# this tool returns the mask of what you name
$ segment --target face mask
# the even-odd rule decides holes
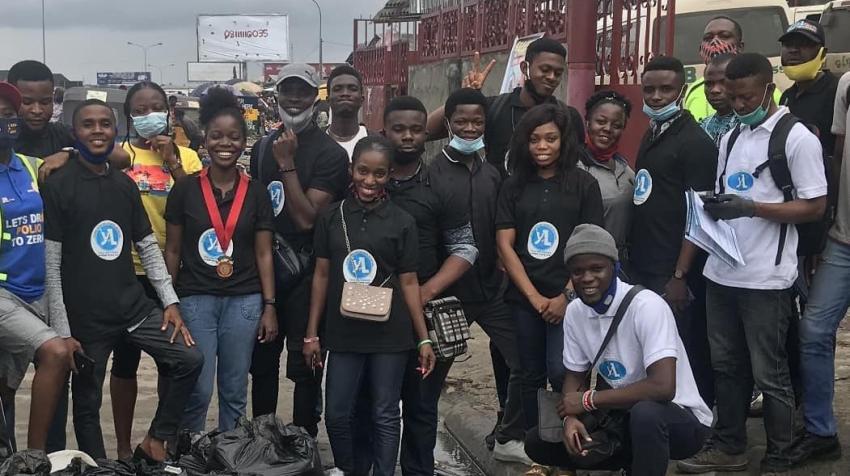
[[[153,112],[142,116],[132,116],[133,127],[140,136],[146,139],[150,139],[164,133],[168,126],[168,114],[165,112]]]
[[[768,96],[768,92],[770,88],[770,83],[766,87],[762,102],[755,110],[747,114],[743,115],[739,114],[736,110],[734,113],[740,123],[751,126],[762,122],[767,115],[768,109],[764,104],[765,100]]]
[[[400,165],[407,165],[417,161],[420,159],[424,151],[424,146],[414,151],[404,151],[396,150],[393,157],[393,161]]]
[[[591,307],[600,315],[605,314],[608,310],[614,299],[617,288],[617,278],[619,275],[621,268],[619,260],[615,265],[615,266],[611,281],[602,298]]]
[[[784,66],[783,69],[784,74],[792,81],[810,81],[816,78],[825,63],[824,49],[822,46],[815,58],[805,63],[791,66]]]
[[[644,114],[648,116],[650,120],[659,123],[664,122],[672,117],[680,111],[681,107],[679,103],[679,97],[676,100],[665,106],[660,109],[652,109],[644,100],[643,109]]]
[[[448,146],[460,153],[466,155],[470,155],[475,153],[485,147],[483,135],[473,140],[464,139],[450,132],[451,138]],[[447,120],[446,122],[446,129],[451,132],[451,128]]]
[[[17,117],[11,118],[0,118],[0,149],[9,149],[13,148],[20,134],[21,128],[21,119]]]
[[[738,54],[739,50],[738,45],[733,42],[724,41],[719,38],[715,37],[709,43],[702,42],[699,50],[699,54],[704,63],[708,64],[712,58],[721,54]]]
[[[285,128],[291,130],[297,134],[304,130],[311,123],[314,106],[312,105],[302,112],[294,116],[293,116],[288,113],[280,106],[278,106],[279,113]]]
[[[108,157],[112,152],[115,146],[114,141],[111,141],[106,152],[102,155],[94,155],[84,144],[77,140],[75,140],[74,148],[76,149],[81,157],[88,162],[97,165],[105,163]]]

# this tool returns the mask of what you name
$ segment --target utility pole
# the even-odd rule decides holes
[[[148,63],[148,49],[159,46],[163,46],[162,42],[157,43],[148,45],[143,45],[128,41],[127,43],[128,45],[138,47],[142,49],[144,54],[144,58],[143,67],[141,72],[146,72]]]
[[[321,80],[324,76],[323,57],[323,46],[322,23],[322,11],[320,6],[317,0],[312,0],[317,7],[319,15],[319,76]]]
[[[42,54],[43,63],[46,64],[46,39],[45,16],[45,0],[41,0],[42,12],[42,50],[43,56]]]

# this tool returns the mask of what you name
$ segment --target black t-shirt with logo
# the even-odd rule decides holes
[[[603,205],[598,183],[589,173],[575,167],[563,178],[560,174],[546,180],[534,175],[525,185],[514,175],[505,181],[500,192],[496,220],[496,230],[513,228],[517,231],[514,248],[535,288],[545,297],[552,298],[562,293],[569,279],[569,274],[563,261],[563,250],[575,226],[586,223],[603,226]],[[528,301],[511,281],[505,297],[509,302],[524,303]]]
[[[391,179],[387,187],[393,202],[414,217],[418,231],[419,251],[418,276],[420,283],[424,283],[438,272],[446,255],[444,235],[448,231],[459,228],[470,222],[467,205],[454,190],[439,181],[430,179],[425,164],[411,179],[401,181]]]
[[[315,189],[326,192],[333,196],[332,202],[341,200],[347,193],[350,182],[349,161],[346,151],[316,125],[312,124],[297,135],[298,143],[295,159],[295,166],[299,181],[304,191]],[[281,173],[272,153],[272,145],[282,131],[278,130],[269,135],[264,152],[260,150],[261,141],[257,142],[251,153],[250,174],[269,190],[272,202],[272,208],[275,218],[275,228],[293,247],[300,248],[311,243],[313,236],[312,230],[299,231],[284,209],[285,199],[281,200],[285,195]],[[263,162],[260,175],[259,159],[261,155]]]
[[[266,190],[258,181],[250,180],[246,196],[229,249],[234,266],[233,275],[228,278],[220,278],[216,271],[217,260],[223,253],[204,202],[200,182],[203,178],[197,173],[177,182],[168,196],[165,218],[168,223],[183,226],[181,249],[181,265],[175,286],[179,296],[200,295],[235,296],[262,292],[255,254],[255,239],[257,230],[275,231],[270,200]],[[220,190],[211,186],[223,223],[226,224],[234,202],[236,186],[223,196]]]
[[[651,131],[647,132],[641,143],[636,162],[635,191],[633,197],[635,208],[630,236],[630,261],[636,271],[642,275],[669,277],[674,273],[684,236],[686,221],[686,205],[685,192],[689,189],[700,191],[713,190],[717,172],[717,150],[712,140],[700,127],[688,111],[684,111],[660,136],[653,140]]]
[[[74,158],[65,166],[51,174],[42,188],[45,212],[45,239],[62,243],[61,275],[64,297],[73,336],[84,343],[115,335],[144,319],[157,305],[146,295],[135,274],[131,252],[132,244],[153,233],[137,186],[125,173],[110,168],[104,175],[95,174]]]
[[[413,218],[390,200],[386,200],[373,209],[365,209],[352,197],[344,200],[344,216],[350,242],[351,255],[350,259],[342,226],[339,201],[322,213],[316,223],[315,230],[314,249],[316,257],[328,259],[330,264],[324,319],[325,333],[324,342],[329,351],[365,353],[401,352],[415,348],[415,336],[408,308],[403,297],[398,278],[399,274],[416,272],[418,260],[418,241],[416,225]],[[340,303],[343,286],[346,280],[379,286],[390,276],[390,280],[383,287],[393,287],[391,312],[388,321],[379,323],[357,320],[342,316],[340,312]]]
[[[15,151],[19,153],[33,157],[43,158],[59,152],[62,148],[74,146],[74,140],[67,126],[61,123],[55,122],[50,122],[42,131],[33,131],[24,125],[20,135],[15,144]]]

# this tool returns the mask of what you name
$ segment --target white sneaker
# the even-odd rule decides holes
[[[506,462],[514,462],[524,464],[530,467],[533,463],[532,460],[526,455],[524,448],[524,442],[520,440],[511,440],[505,443],[496,442],[493,452],[493,458],[499,461]]]

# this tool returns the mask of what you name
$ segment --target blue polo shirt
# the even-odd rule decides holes
[[[26,302],[31,303],[43,295],[45,288],[45,253],[43,219],[43,203],[37,187],[21,156],[14,153],[8,165],[0,164],[0,208],[2,213],[3,237],[0,243],[0,285]]]

